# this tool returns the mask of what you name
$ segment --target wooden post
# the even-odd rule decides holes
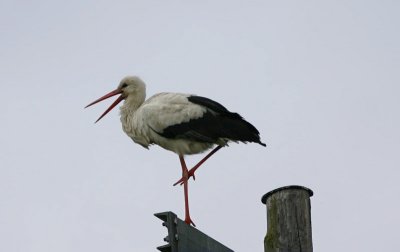
[[[312,241],[311,218],[311,211],[310,198],[313,194],[312,190],[302,186],[287,186],[276,189],[265,194],[262,198],[262,203],[266,204],[267,210],[267,233],[264,240],[264,246],[265,252],[313,252]]]

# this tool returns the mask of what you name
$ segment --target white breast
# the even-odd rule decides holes
[[[137,143],[147,148],[151,144],[156,144],[166,149],[179,154],[193,154],[202,152],[212,147],[214,144],[194,142],[189,140],[181,139],[175,140],[162,137],[157,132],[162,133],[164,129],[170,126],[186,122],[190,120],[200,118],[206,112],[206,108],[188,101],[187,97],[191,95],[175,93],[161,93],[151,97],[135,110],[130,109],[130,104],[125,102],[121,109],[121,121],[123,126],[123,130]]]

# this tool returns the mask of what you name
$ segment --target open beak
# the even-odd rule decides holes
[[[119,89],[117,89],[105,95],[100,98],[89,104],[84,108],[86,108],[111,97],[120,94],[122,94],[122,91]],[[126,98],[122,95],[120,95],[111,105],[95,122],[96,123],[101,119],[110,111],[119,103]]]

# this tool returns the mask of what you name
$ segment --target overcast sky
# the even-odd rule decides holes
[[[296,184],[308,187],[315,192],[311,200],[314,250],[327,252],[346,251],[394,251],[399,248],[400,202],[400,116],[400,76],[400,5],[398,1],[288,1],[14,1],[1,0],[0,5],[0,105],[1,109],[0,140],[0,251],[15,252],[153,251],[162,243],[167,231],[152,214],[171,210],[184,219],[183,188],[171,186],[182,175],[177,155],[155,146],[147,150],[133,143],[122,131],[117,108],[98,123],[93,123],[112,101],[84,110],[85,105],[115,88],[124,75],[139,75],[147,84],[147,95],[168,91],[190,93],[210,97],[239,113],[258,128],[267,148],[254,144],[232,144],[212,157],[197,173],[195,182],[190,181],[191,215],[198,228],[236,251],[263,251],[263,240],[266,230],[266,210],[260,199],[264,193],[281,186]],[[197,155],[187,158],[192,165],[203,156]]]

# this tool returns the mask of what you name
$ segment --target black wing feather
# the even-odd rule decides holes
[[[239,114],[230,112],[222,105],[208,98],[197,96],[191,96],[187,98],[191,102],[207,108],[207,112],[200,118],[191,120],[190,121],[170,126],[164,129],[162,133],[157,133],[164,137],[172,139],[186,139],[200,142],[215,143],[221,138],[228,139],[233,141],[252,142],[258,143],[264,146],[266,145],[260,141],[259,132],[253,125],[243,119]]]

